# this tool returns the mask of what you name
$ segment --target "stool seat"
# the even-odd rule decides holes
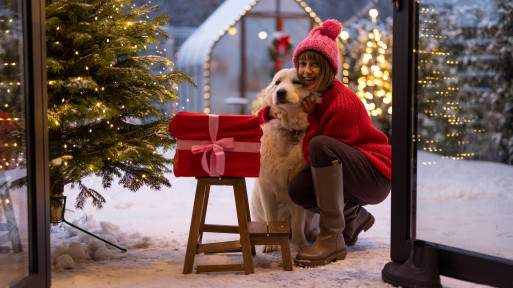
[[[252,257],[256,254],[254,245],[280,245],[282,253],[283,263],[284,270],[291,271],[292,269],[289,241],[289,236],[290,230],[287,222],[252,222],[251,220],[245,178],[235,177],[222,177],[218,178],[204,177],[198,177],[196,192],[186,253],[183,270],[183,274],[187,274],[193,271],[195,254],[206,253],[242,252],[243,264],[198,265],[195,270],[199,272],[244,271],[246,275],[254,273],[253,261]],[[237,215],[238,225],[227,225],[205,224],[206,215],[210,190],[211,185],[222,185],[233,186]],[[202,243],[203,232],[220,233],[231,233],[240,235],[240,240],[209,243]]]

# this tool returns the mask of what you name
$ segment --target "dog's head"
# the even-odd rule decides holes
[[[300,81],[295,68],[291,68],[289,69],[283,69],[277,72],[273,78],[273,80],[265,90],[265,101],[278,113],[285,113],[300,108],[303,100],[306,97],[310,94],[304,87],[302,82]]]

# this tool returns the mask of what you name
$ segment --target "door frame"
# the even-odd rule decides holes
[[[415,9],[416,5],[413,0],[395,0],[400,4],[394,8],[393,25],[393,80],[392,78],[394,112],[392,122],[393,135],[392,140],[392,175],[391,216],[391,259],[396,262],[405,262],[410,253],[412,240],[416,239],[416,158],[413,139],[415,123],[416,56],[414,52],[417,37],[416,24],[418,13]],[[447,246],[427,241],[428,246],[438,246],[438,267],[441,275],[472,282],[501,287],[513,287],[513,261],[462,249]]]
[[[29,236],[29,275],[12,286],[16,288],[35,287],[51,287],[50,236],[49,188],[48,151],[47,106],[46,81],[45,4],[44,0],[22,0],[24,23],[24,52],[23,50],[25,78],[24,84],[25,98],[26,132],[26,143],[27,177]]]

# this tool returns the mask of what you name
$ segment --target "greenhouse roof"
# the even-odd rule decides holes
[[[237,21],[259,1],[253,0],[227,0],[222,3],[184,43],[180,48],[177,60],[177,65],[180,66],[202,65],[204,64],[212,46],[224,33],[227,29]]]

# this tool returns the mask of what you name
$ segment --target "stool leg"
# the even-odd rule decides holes
[[[199,242],[200,244],[202,243],[203,233],[206,215],[207,214],[207,210],[209,198],[210,186],[208,183],[205,187],[205,196],[203,201],[202,210],[202,214],[200,226],[199,238]]]
[[[234,182],[234,191],[237,214],[238,221],[239,227],[240,239],[243,257],[244,266],[245,270],[245,274],[250,274],[254,273],[253,261],[252,257],[251,244],[248,228],[248,222],[249,214],[247,213],[248,207],[246,204],[247,196],[245,188],[244,181],[238,180]],[[246,193],[246,201],[244,196]]]
[[[242,187],[243,191],[242,195],[243,194],[246,211],[247,222],[251,222],[251,219],[250,208],[248,200],[247,191],[246,187],[245,178],[243,178],[242,177],[241,182]],[[255,245],[251,245],[251,251],[253,256],[257,255],[256,254],[256,252]]]
[[[206,186],[202,179],[198,180],[195,198],[192,216],[188,241],[185,260],[184,263],[183,274],[190,274],[193,270],[194,259],[196,254],[200,227],[203,210],[204,201],[206,190]]]
[[[280,237],[280,245],[282,256],[283,266],[284,270],[288,271],[292,271],[293,270],[292,265],[291,253],[290,248],[289,241],[288,237]]]

